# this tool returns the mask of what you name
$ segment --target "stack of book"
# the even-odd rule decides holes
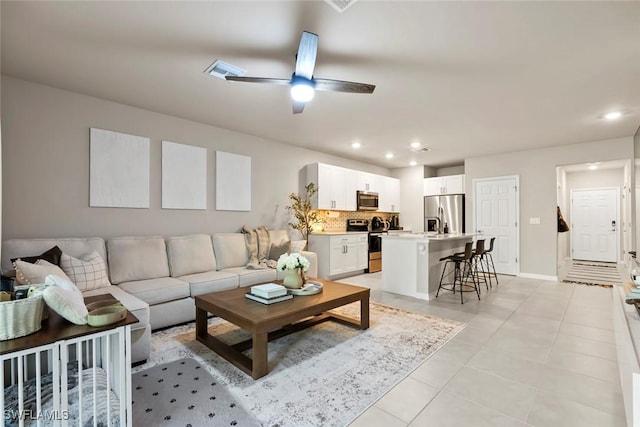
[[[287,290],[284,286],[273,283],[252,286],[250,292],[245,294],[245,298],[265,304],[271,304],[292,299],[293,295],[288,294]]]

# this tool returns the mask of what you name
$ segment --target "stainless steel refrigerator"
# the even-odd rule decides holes
[[[453,195],[424,196],[424,222],[425,232],[436,232],[443,233],[445,230],[445,224],[449,233],[465,233],[465,198],[464,194],[451,194]]]

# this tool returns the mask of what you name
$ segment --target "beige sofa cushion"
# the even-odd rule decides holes
[[[125,282],[118,285],[120,288],[147,303],[150,305],[186,298],[190,296],[189,284],[184,281],[169,277],[162,277],[153,279]]]
[[[245,267],[249,260],[249,253],[246,244],[244,235],[241,233],[217,233],[212,236],[213,245],[214,249],[217,268],[219,270],[231,267]]]
[[[177,277],[185,275],[199,273],[216,270],[216,260],[214,255],[211,237],[207,234],[197,234],[193,235],[169,237],[166,240],[168,258],[171,275],[173,277]]]
[[[109,268],[112,283],[117,284],[124,282],[128,282],[165,277],[169,277],[169,269],[165,241],[163,237],[157,236],[143,237],[121,237],[109,239],[107,245]]]
[[[244,267],[232,267],[222,270],[226,273],[230,273],[237,274],[239,278],[239,286],[242,287],[276,280],[276,269],[266,268],[268,269],[248,269]]]
[[[281,245],[285,242],[291,240],[286,230],[269,230],[269,232],[271,244],[280,245]]]
[[[239,285],[239,279],[237,274],[220,271],[210,271],[201,273],[187,275],[179,277],[179,279],[184,281],[189,282],[191,294],[192,297],[208,293],[237,288]]]

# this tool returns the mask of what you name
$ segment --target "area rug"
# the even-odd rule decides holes
[[[610,288],[614,285],[622,285],[622,280],[618,272],[616,263],[608,263],[588,261],[573,261],[572,265],[567,275],[562,282],[605,287]]]
[[[464,323],[417,314],[375,303],[370,304],[370,328],[364,331],[336,322],[330,321],[276,340],[269,343],[269,373],[264,377],[254,380],[195,340],[194,322],[153,333],[151,356],[149,362],[133,369],[135,373],[157,365],[184,358],[194,358],[231,394],[237,403],[267,427],[346,426],[385,393],[408,375],[439,348],[465,327]],[[249,338],[246,332],[218,318],[209,319],[209,331],[230,344]],[[343,315],[359,317],[359,302],[334,310]],[[174,420],[177,426],[182,420]]]
[[[133,412],[132,417],[134,426],[151,426],[168,425],[197,426],[210,425],[248,427],[258,427],[262,424],[238,404],[228,391],[195,360],[191,358],[184,358],[165,364],[158,365],[132,375]]]

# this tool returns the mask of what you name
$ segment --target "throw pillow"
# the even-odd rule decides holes
[[[280,243],[282,244],[277,244],[273,243],[270,248],[269,255],[269,259],[277,261],[281,255],[288,253],[290,249],[291,245],[291,241],[287,240],[287,241]]]
[[[81,291],[93,290],[110,285],[107,275],[106,265],[102,257],[95,251],[81,259],[75,258],[65,253],[61,254],[60,265],[64,272]]]
[[[83,325],[87,324],[88,311],[84,303],[84,300],[80,292],[64,288],[57,285],[45,287],[42,294],[45,301],[50,308],[64,318],[73,323],[79,325]]]
[[[298,253],[303,251],[308,241],[304,240],[297,240],[291,242],[291,246],[290,251],[292,253]]]
[[[41,284],[45,283],[45,277],[51,274],[65,278],[68,278],[60,267],[42,259],[37,260],[34,264],[17,259],[14,263],[14,267],[16,271],[16,280],[18,284],[27,285]]]
[[[42,259],[47,261],[55,265],[59,265],[60,259],[61,254],[62,256],[62,250],[57,246],[55,246],[50,249],[39,255],[33,256],[14,258],[10,259],[12,263],[19,259],[26,262],[31,263],[36,263],[37,260]]]

